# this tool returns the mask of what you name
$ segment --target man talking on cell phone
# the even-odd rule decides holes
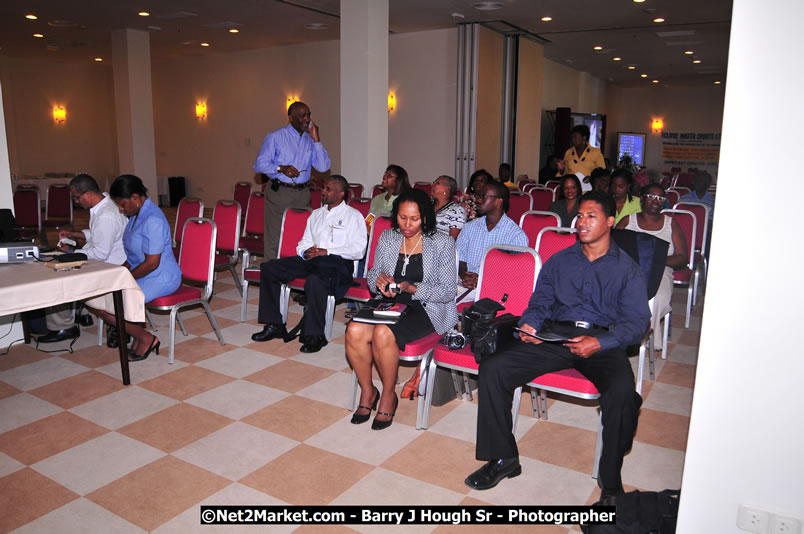
[[[265,139],[254,166],[255,171],[266,175],[269,181],[265,191],[264,230],[264,261],[276,259],[283,212],[288,208],[305,209],[311,206],[310,193],[308,186],[311,175],[311,166],[320,172],[324,172],[330,169],[330,160],[327,152],[320,141],[318,126],[312,121],[309,107],[301,102],[295,102],[288,107],[288,125],[268,134]]]
[[[577,223],[578,243],[555,254],[544,264],[527,308],[521,317],[519,339],[480,363],[476,458],[488,462],[464,480],[470,488],[482,490],[496,486],[501,480],[521,474],[516,442],[512,432],[511,408],[514,389],[544,374],[570,368],[576,369],[593,383],[600,393],[603,433],[598,483],[602,489],[601,500],[610,499],[623,491],[620,473],[624,454],[631,448],[642,399],[636,392],[633,372],[626,355],[626,347],[639,343],[647,330],[650,317],[646,286],[639,267],[611,238],[610,231],[614,224],[615,205],[611,197],[599,191],[591,191],[581,197]],[[546,331],[562,336],[567,342],[544,342],[528,334]]]

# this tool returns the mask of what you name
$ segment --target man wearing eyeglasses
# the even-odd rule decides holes
[[[102,193],[96,181],[89,174],[79,174],[72,179],[69,185],[73,201],[85,209],[89,210],[90,217],[89,228],[81,231],[60,231],[59,236],[60,240],[67,238],[85,243],[79,248],[60,243],[58,248],[64,252],[78,252],[86,254],[87,259],[121,265],[127,260],[122,239],[127,220],[107,193]],[[75,323],[73,302],[49,308],[46,313],[46,322],[49,332],[37,339],[41,343],[50,343],[77,338],[80,334],[78,327]]]
[[[503,245],[528,246],[528,239],[523,230],[504,213],[507,212],[510,195],[508,188],[501,183],[494,181],[486,184],[481,193],[476,195],[477,202],[476,210],[479,217],[467,223],[458,236],[457,245],[459,256],[459,273],[460,279],[457,302],[466,302],[474,300],[474,294],[478,281],[478,275],[485,250],[492,245]]]

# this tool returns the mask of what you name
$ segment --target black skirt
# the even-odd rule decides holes
[[[389,326],[395,337],[396,342],[400,350],[404,350],[406,344],[434,332],[435,330],[421,301],[412,299],[412,295],[407,293],[401,293],[393,301],[407,304],[407,310],[404,316],[395,324]],[[403,276],[402,272],[405,258],[404,254],[399,254],[398,260],[395,270],[394,279],[397,283],[407,281],[415,284],[423,281],[423,263],[421,254],[410,255],[407,267]]]

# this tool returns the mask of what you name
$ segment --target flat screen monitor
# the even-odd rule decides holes
[[[629,155],[635,164],[640,166],[644,165],[646,134],[640,133],[630,133],[620,132],[618,135],[618,162],[622,159],[625,154]]]

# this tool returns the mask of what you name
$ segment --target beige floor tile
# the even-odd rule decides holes
[[[700,331],[688,329],[681,333],[679,337],[678,343],[682,345],[694,346],[698,346],[700,335]]]
[[[671,344],[670,350],[667,356],[668,361],[672,361],[680,363],[694,366],[697,364],[698,346],[675,345]]]
[[[550,393],[548,398],[552,398],[556,401],[548,404],[548,408],[547,421],[568,426],[579,428],[596,432],[600,423],[599,404],[597,400],[585,400],[557,394]]]
[[[685,451],[686,447],[690,418],[686,416],[643,408],[640,412],[638,426],[635,439],[641,442],[677,450]]]
[[[274,339],[264,342],[252,342],[242,346],[248,349],[261,352],[283,358],[287,358],[299,354],[301,345],[296,340],[286,343],[281,339]],[[261,330],[261,326],[256,327],[250,326],[249,332],[256,333]]]
[[[352,399],[351,395],[352,387],[352,373],[337,372],[318,382],[296,392],[297,395],[301,396],[342,408],[346,410],[351,410],[352,404]]]
[[[196,363],[216,356],[231,350],[235,348],[229,345],[221,346],[217,339],[213,340],[202,337],[196,337],[175,346],[174,359],[189,363]]]
[[[218,430],[231,423],[232,419],[211,412],[185,403],[180,403],[119,429],[118,432],[169,453],[173,452],[194,442]]]
[[[18,389],[25,391],[31,390],[78,374],[87,371],[86,367],[58,357],[53,357],[13,368],[6,371],[0,372],[0,379]]]
[[[50,532],[57,532],[61,534],[80,534],[93,533],[116,534],[134,534],[145,533],[146,531],[132,524],[102,507],[84,498],[79,498],[27,524],[15,531],[15,534],[36,534]]]
[[[10,397],[17,394],[21,393],[22,391],[4,382],[0,382],[0,400]]]
[[[239,419],[255,412],[287,396],[286,392],[241,380],[236,380],[186,400],[187,403],[206,409],[233,419]]]
[[[684,460],[684,452],[639,442],[635,442],[630,453],[625,457],[622,472],[622,479],[624,484],[638,487],[644,489],[654,491],[680,487]]]
[[[234,349],[213,358],[201,362],[197,365],[204,368],[236,378],[241,378],[263,370],[269,371],[275,364],[285,361],[281,358],[260,352],[239,347]]]
[[[188,319],[184,319],[184,323],[186,331],[189,333],[196,336],[203,336],[206,334],[214,332],[212,326],[206,314],[199,312],[198,316]],[[216,321],[219,329],[224,329],[235,324],[235,321],[221,317],[216,317]]]
[[[456,405],[454,409],[448,413],[440,420],[430,426],[429,431],[463,440],[475,444],[477,429],[477,406],[476,402],[454,400],[448,405]],[[529,429],[535,425],[538,421],[532,416],[530,411],[520,411],[515,434],[518,440],[527,433]]]
[[[181,361],[176,361],[170,365],[168,356],[169,348],[166,342],[163,342],[160,351],[161,355],[157,355],[153,352],[146,360],[135,362],[131,362],[129,367],[131,384],[136,385],[151,379],[168,373],[173,372],[186,366],[187,364]],[[121,368],[119,362],[97,368],[96,370],[119,380],[121,380]],[[163,337],[168,340],[166,332]]]
[[[301,444],[241,480],[240,483],[268,494],[291,504],[328,504],[361,479],[373,469],[370,465],[303,444]]]
[[[229,319],[233,321],[240,322],[241,314],[241,303],[239,300],[236,304],[228,307],[216,310],[214,313],[216,317],[221,317]],[[256,321],[258,310],[258,306],[247,303],[245,317],[247,321],[253,320]]]
[[[104,335],[104,344],[100,347],[96,345],[91,346],[77,350],[66,358],[73,362],[89,368],[95,369],[102,366],[113,364],[117,364],[119,369],[119,350],[110,348],[105,345],[106,339]]]
[[[108,430],[82,418],[68,412],[61,412],[17,428],[0,435],[0,451],[25,464],[29,465],[56,454],[106,433]]]
[[[696,370],[695,366],[680,363],[672,361],[666,361],[661,373],[657,373],[657,381],[663,383],[675,385],[690,388],[694,388]]]
[[[292,439],[301,442],[320,432],[345,416],[344,409],[295,395],[290,395],[242,419],[243,422]]]
[[[380,467],[375,469],[335,499],[331,504],[344,505],[357,505],[370,502],[376,505],[402,505],[409,504],[456,505],[464,498],[464,494],[457,492],[389,470]],[[363,531],[362,526],[353,526],[358,530]]]
[[[87,498],[145,530],[152,530],[171,519],[191,506],[225,487],[230,483],[226,479],[171,456],[166,456],[131,473],[89,494]]]
[[[227,346],[231,345],[232,348],[239,347],[243,347],[253,343],[251,337],[254,333],[259,332],[262,328],[246,323],[242,323],[230,321],[226,326],[219,325],[223,337]],[[201,336],[210,339],[217,339],[214,332],[210,329],[209,332]]]
[[[64,409],[69,409],[125,388],[122,382],[99,372],[92,370],[41,387],[30,391],[30,393]]]
[[[0,452],[0,477],[3,477],[7,475],[17,471],[25,467],[25,464],[21,463],[7,455]]]
[[[209,305],[217,319],[218,315],[217,311],[240,304],[240,299],[229,299],[223,298],[216,294],[209,300]],[[224,286],[228,292],[232,287],[237,287],[232,284],[221,284],[219,279],[216,283],[216,292],[218,287],[224,288]],[[203,311],[199,304],[199,311]],[[217,274],[220,278],[221,273]]]
[[[52,404],[27,393],[21,393],[6,398],[0,399],[0,413],[2,413],[2,417],[0,417],[0,433],[6,432],[10,430],[62,411],[62,409]]]
[[[0,373],[10,369],[54,357],[48,354],[35,350],[32,345],[13,345],[10,349],[8,354],[0,358]]]
[[[246,380],[292,393],[294,393],[319,381],[334,373],[334,371],[320,367],[298,362],[293,360],[282,359],[276,364],[244,377]]]
[[[643,408],[648,408],[686,416],[690,416],[693,390],[689,388],[655,382],[648,397],[643,404]]]
[[[518,441],[518,445],[521,457],[523,456],[591,475],[593,469],[595,444],[597,432],[541,420],[532,427],[528,433]]]
[[[295,446],[298,442],[241,422],[235,422],[173,453],[173,455],[195,465],[235,481],[247,475]]]
[[[179,400],[185,400],[230,382],[234,379],[230,377],[192,364],[183,368],[140,383],[139,387]]]
[[[326,368],[335,371],[345,371],[351,369],[346,358],[344,346],[339,344],[330,343],[318,352],[309,354],[300,353],[292,357],[292,359],[299,362]]]
[[[110,432],[97,438],[90,440],[31,465],[36,471],[59,483],[80,495],[85,495],[127,474],[164,456],[164,452],[115,432]]]
[[[71,409],[70,411],[83,418],[96,423],[106,428],[114,430],[153,414],[177,403],[175,399],[154,393],[136,386],[129,386],[124,389],[101,398]]]
[[[4,511],[0,516],[0,532],[8,532],[40,517],[78,498],[76,494],[29,468],[26,468],[0,478],[0,510]]]

